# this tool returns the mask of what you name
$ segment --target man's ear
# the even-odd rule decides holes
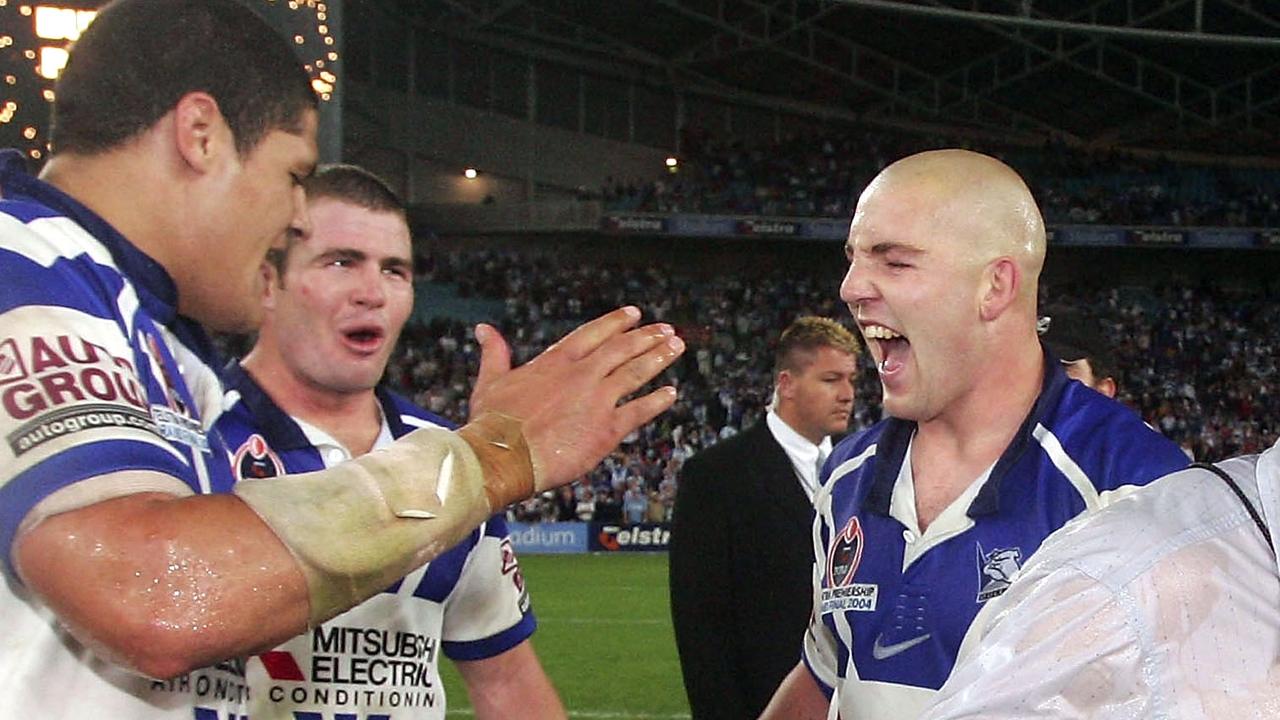
[[[980,300],[980,315],[985,322],[996,319],[1011,306],[1018,297],[1022,285],[1021,269],[1011,257],[1001,257],[991,262],[983,272],[982,287],[983,294]]]
[[[235,152],[234,139],[215,99],[206,92],[189,92],[179,99],[173,110],[174,122],[174,140],[179,155],[188,167],[201,175],[213,169],[228,151]]]
[[[1094,389],[1109,398],[1115,399],[1118,388],[1115,381],[1112,377],[1108,376],[1094,382]]]
[[[794,389],[795,379],[790,370],[783,370],[778,373],[776,383],[776,391],[779,398],[791,399],[794,393]]]
[[[281,280],[276,264],[270,260],[266,260],[261,265],[259,271],[263,279],[262,304],[264,309],[270,311],[275,309],[277,295],[282,289],[279,284]]]

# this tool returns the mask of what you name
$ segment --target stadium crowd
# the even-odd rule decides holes
[[[679,468],[688,456],[759,421],[769,399],[773,343],[781,329],[797,315],[816,314],[852,322],[834,294],[840,268],[818,268],[805,275],[778,268],[706,277],[655,263],[643,266],[565,260],[513,251],[439,251],[424,259],[422,281],[450,287],[457,295],[500,303],[505,310],[498,326],[511,341],[517,360],[531,358],[567,328],[619,304],[636,303],[650,317],[673,323],[691,348],[662,381],[678,384],[680,395],[675,408],[624,441],[620,448],[572,488],[512,508],[512,517],[522,521],[592,519],[627,523],[668,519]],[[1042,305],[1070,306],[1097,320],[1110,339],[1119,371],[1120,398],[1198,460],[1217,460],[1267,447],[1280,433],[1280,377],[1276,359],[1280,350],[1280,303],[1264,291],[1232,292],[1211,288],[1116,288],[1092,290],[1064,286],[1043,288]],[[410,326],[389,369],[390,382],[433,411],[451,417],[466,418],[470,382],[478,366],[478,350],[464,321],[438,316],[426,323]],[[873,367],[863,358],[851,432],[880,419],[879,386]]]
[[[859,190],[891,159],[926,150],[957,146],[957,139],[871,129],[853,132],[790,134],[778,141],[712,140],[696,130],[685,132],[679,172],[644,181],[608,180],[603,190],[604,201],[611,210],[735,214],[804,217],[848,217]],[[960,145],[998,156],[1025,176],[1050,224],[1109,224],[1175,226],[1258,227],[1280,225],[1280,171],[1173,164],[1167,160],[1140,158],[1112,151],[1086,151],[1055,142],[1038,149],[987,146],[961,141]]]

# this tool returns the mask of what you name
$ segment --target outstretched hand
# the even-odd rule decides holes
[[[478,378],[471,399],[471,417],[493,410],[520,419],[533,464],[536,492],[565,484],[589,471],[620,443],[623,437],[670,407],[676,399],[675,389],[669,386],[619,405],[623,398],[635,392],[673,363],[684,352],[685,345],[668,324],[653,324],[635,328],[641,311],[628,305],[582,325],[524,365],[512,370],[510,348],[496,329],[486,324],[477,325],[476,336],[482,351]]]

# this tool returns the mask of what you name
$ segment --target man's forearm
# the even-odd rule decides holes
[[[388,447],[324,471],[237,484],[235,492],[260,515],[295,556],[308,583],[310,600],[309,623],[316,625],[367,598],[450,547],[501,506],[530,494],[534,484],[532,464],[517,420],[488,412],[456,433],[438,429],[419,429]]]
[[[466,686],[477,720],[501,720],[505,718],[519,717],[529,720],[563,720],[567,714],[555,690],[540,663],[529,641],[526,640],[503,653],[483,660],[455,663]]]

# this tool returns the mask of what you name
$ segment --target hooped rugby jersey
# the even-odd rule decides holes
[[[1066,377],[1059,362],[1046,353],[1046,372],[1039,398],[1008,448],[988,471],[920,536],[916,530],[908,455],[916,424],[891,417],[841,442],[826,462],[824,486],[815,500],[814,618],[805,637],[803,660],[832,702],[830,717],[844,720],[914,718],[924,710],[949,675],[972,620],[987,601],[1002,594],[1018,570],[1049,534],[1083,511],[1095,509],[1138,487],[1186,466],[1189,460],[1177,445],[1155,432],[1126,407]]]
[[[528,638],[536,628],[527,592],[503,516],[496,514],[457,545],[373,598],[275,649],[247,660],[252,720],[322,720],[360,718],[443,720],[447,703],[439,675],[440,655],[456,660],[480,660],[500,654]],[[227,386],[225,409],[217,425],[232,450],[232,463],[238,478],[267,478],[284,474],[321,470],[350,458],[346,448],[320,429],[300,423],[283,412],[240,365],[231,364],[224,373]],[[385,424],[375,449],[419,427],[455,428],[452,424],[379,387],[377,393]]]
[[[230,491],[233,481],[225,447],[211,427],[222,404],[213,349],[198,324],[177,315],[177,288],[165,270],[84,205],[26,173],[22,156],[15,151],[0,152],[0,509],[0,542],[7,580],[0,589],[0,617],[4,618],[5,636],[0,645],[0,699],[6,718],[176,718],[210,720],[242,717],[247,695],[243,663],[232,661],[165,682],[151,681],[98,658],[63,630],[53,614],[23,588],[14,571],[11,553],[18,527],[34,507],[43,514],[83,506],[108,497],[147,491],[186,494]],[[124,485],[101,481],[103,474],[130,470],[156,472]]]

